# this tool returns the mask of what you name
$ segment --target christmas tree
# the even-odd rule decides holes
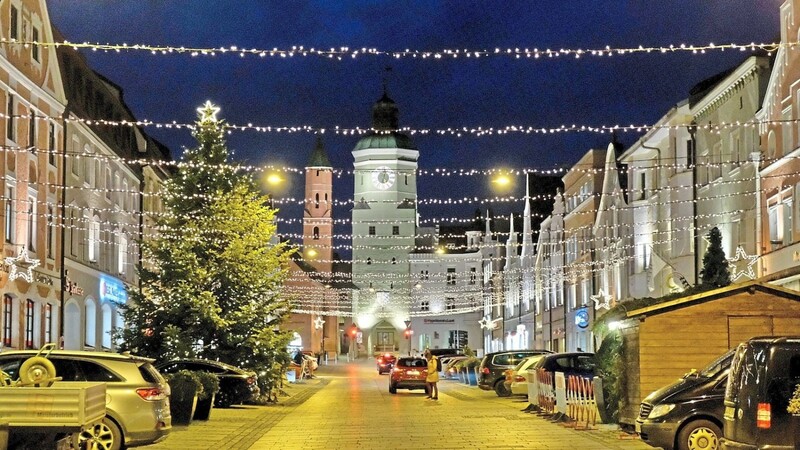
[[[217,360],[259,373],[259,385],[267,394],[290,360],[286,348],[292,334],[279,328],[290,311],[288,302],[281,296],[283,282],[287,274],[289,252],[285,245],[272,242],[276,232],[274,218],[276,211],[270,207],[268,198],[260,192],[251,177],[228,163],[224,122],[216,119],[217,108],[207,102],[199,111],[199,120],[193,134],[200,145],[187,151],[173,176],[165,183],[162,195],[166,212],[157,219],[159,234],[142,242],[143,264],[139,269],[142,288],[131,290],[131,303],[123,308],[126,327],[121,330],[123,349],[162,361],[178,358],[195,357]]]
[[[728,262],[722,246],[722,238],[719,229],[715,227],[709,231],[707,237],[710,244],[703,258],[703,267],[700,273],[701,277],[701,285],[704,290],[719,288],[730,285],[731,280]]]

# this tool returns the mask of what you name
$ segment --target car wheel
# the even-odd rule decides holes
[[[698,420],[686,424],[681,430],[678,436],[677,448],[680,450],[715,450],[719,449],[719,439],[722,434],[720,427],[708,420]]]
[[[397,390],[396,384],[392,383],[389,387],[389,393],[392,394],[396,394]]]
[[[82,431],[79,437],[80,448],[88,448],[102,450],[118,450],[122,448],[122,442],[123,438],[122,433],[118,425],[112,420],[106,417],[100,423],[86,430]]]
[[[501,379],[495,383],[494,388],[495,391],[498,397],[508,397],[511,395],[511,391],[505,387],[503,380]]]
[[[215,399],[214,406],[220,408],[229,408],[233,403],[230,395],[224,393],[221,391],[216,394]]]

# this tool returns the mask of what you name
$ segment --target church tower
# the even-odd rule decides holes
[[[332,210],[333,204],[332,188],[333,170],[323,144],[322,138],[318,137],[317,142],[305,170],[305,194],[303,224],[303,243],[304,259],[318,271],[329,274],[332,272],[333,252],[332,248],[333,226]]]
[[[363,344],[368,352],[392,349],[401,343],[405,320],[409,320],[411,291],[409,255],[414,249],[417,226],[417,192],[416,177],[419,152],[409,136],[399,131],[398,108],[385,92],[373,107],[372,127],[374,131],[360,139],[352,152],[354,159],[354,206],[352,212],[352,280],[359,288],[353,295],[354,320],[365,335]]]

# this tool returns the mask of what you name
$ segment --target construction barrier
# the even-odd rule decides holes
[[[572,425],[576,428],[589,429],[597,423],[598,412],[596,400],[594,394],[593,384],[591,379],[575,375],[571,375],[567,377],[567,414],[574,422]]]
[[[554,386],[553,373],[540,368],[537,372],[536,380],[538,385],[538,404],[541,412],[548,414],[554,414],[555,410],[555,403],[556,403]]]

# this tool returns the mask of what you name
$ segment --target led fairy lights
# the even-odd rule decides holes
[[[67,41],[53,42],[38,40],[0,38],[0,43],[10,45],[27,47],[32,46],[59,48],[84,49],[96,52],[114,53],[133,52],[143,52],[155,55],[187,55],[193,57],[214,57],[220,55],[232,55],[241,57],[274,58],[317,57],[333,60],[355,59],[368,56],[401,59],[409,58],[425,60],[495,58],[529,59],[536,60],[544,58],[566,58],[578,59],[589,56],[598,57],[606,57],[639,54],[657,54],[680,53],[705,54],[711,52],[738,51],[751,51],[760,50],[771,53],[783,48],[795,48],[799,42],[747,43],[672,44],[665,46],[649,46],[641,45],[633,47],[565,48],[554,49],[546,48],[514,47],[483,49],[456,49],[445,48],[434,50],[405,49],[401,50],[385,50],[372,47],[352,48],[348,46],[331,47],[327,49],[297,45],[285,48],[243,48],[238,46],[202,47],[120,43],[76,42]]]

